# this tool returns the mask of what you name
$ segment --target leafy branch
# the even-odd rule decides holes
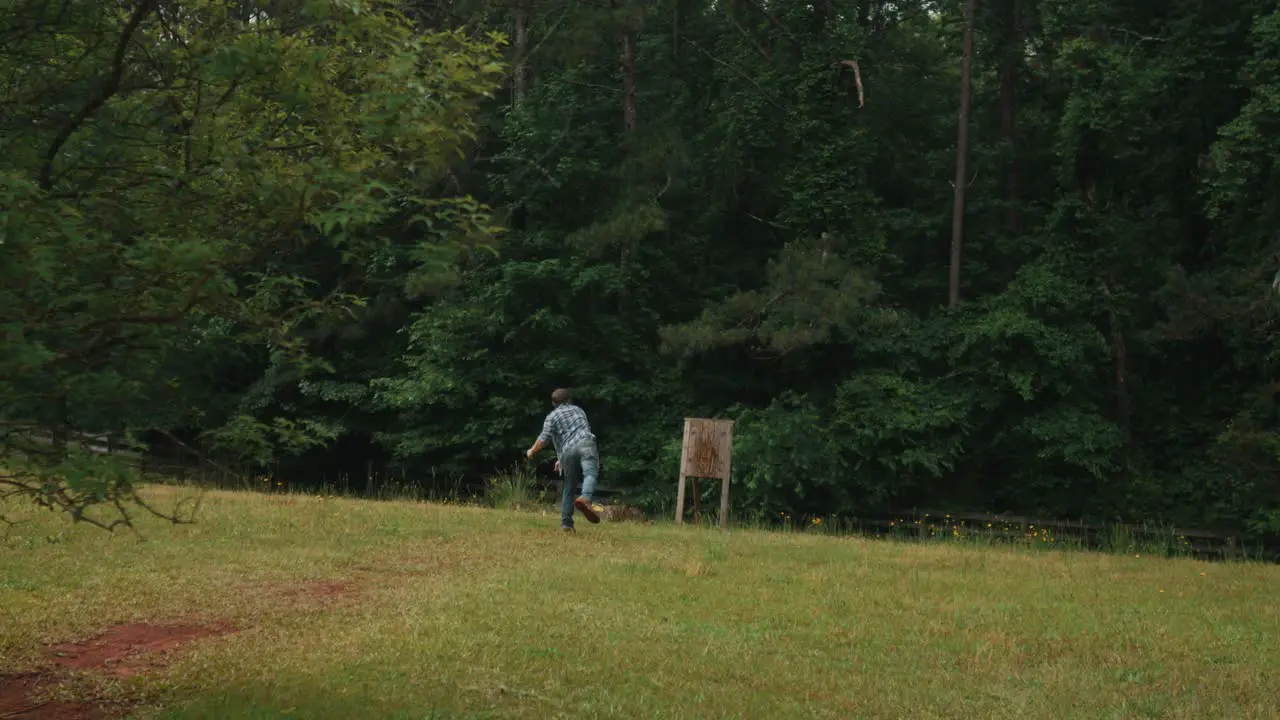
[[[62,148],[75,132],[115,94],[119,91],[126,69],[126,58],[128,47],[136,31],[147,16],[156,9],[159,0],[142,0],[134,10],[118,39],[110,72],[97,91],[63,127],[54,138],[46,152],[43,166],[40,171],[39,186],[46,191],[52,188],[53,165]]]

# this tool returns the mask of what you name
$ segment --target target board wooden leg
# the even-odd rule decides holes
[[[727,477],[722,480],[721,489],[719,523],[721,529],[728,529],[729,498],[729,490],[730,482]]]
[[[724,474],[722,479],[720,505],[720,529],[728,529],[730,484],[732,467],[731,438],[731,430],[726,429],[725,443],[726,449],[724,464]]]
[[[683,525],[684,517],[685,494],[686,488],[686,477],[682,472],[679,477],[677,499],[676,516],[675,521],[677,526]]]

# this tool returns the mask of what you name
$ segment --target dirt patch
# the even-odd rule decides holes
[[[35,674],[0,677],[0,718],[7,720],[104,720],[110,716],[104,709],[88,703],[76,703],[42,700],[43,695],[56,684],[56,679],[50,676]]]
[[[88,672],[111,677],[125,678],[142,674],[151,669],[163,667],[166,657],[197,640],[234,632],[235,628],[226,624],[171,623],[167,624],[138,623],[117,626],[89,639],[49,646],[49,670],[0,677],[0,720],[104,720],[119,716],[126,708],[104,705],[94,702],[70,702],[45,700],[60,683],[67,679],[68,671]],[[282,595],[297,600],[334,601],[352,596],[358,590],[350,583],[330,580],[310,582],[284,590]]]
[[[632,522],[643,523],[650,521],[643,511],[634,507],[623,505],[608,505],[599,508],[598,512],[605,519],[611,522]]]
[[[350,583],[339,581],[313,581],[282,591],[284,596],[293,599],[311,599],[325,601],[333,601],[353,595],[357,589]]]
[[[119,714],[95,703],[43,700],[69,670],[101,672],[118,677],[130,677],[158,664],[158,659],[197,639],[227,633],[233,629],[228,626],[208,626],[188,624],[172,624],[164,625],[141,623],[115,627],[96,637],[80,642],[60,644],[50,647],[52,671],[0,677],[0,720],[105,720]]]
[[[167,654],[192,641],[229,632],[231,628],[224,626],[208,626],[184,624],[159,625],[140,623],[114,627],[98,637],[82,642],[61,644],[50,648],[53,664],[59,668],[86,671],[104,671],[120,678],[135,675],[148,666],[147,657],[156,654]]]
[[[321,581],[310,583],[304,590],[305,593],[315,597],[331,597],[347,595],[351,593],[353,589],[348,583],[333,581]]]

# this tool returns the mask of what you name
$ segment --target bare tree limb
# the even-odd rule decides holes
[[[1119,27],[1110,27],[1109,30],[1122,34],[1134,39],[1138,42],[1155,42],[1159,43],[1168,41],[1168,38],[1144,35],[1134,31]]]
[[[105,492],[85,494],[73,493],[64,485],[51,485],[50,480],[31,475],[26,482],[13,474],[0,477],[0,487],[8,487],[7,491],[0,494],[0,500],[22,497],[28,498],[38,506],[65,512],[75,523],[82,523],[113,533],[116,528],[123,527],[142,537],[129,506],[135,506],[158,518],[174,524],[194,524],[202,503],[202,494],[191,500],[193,507],[188,515],[181,512],[183,506],[188,500],[180,500],[172,513],[161,512],[143,500],[131,483],[110,486]],[[109,521],[100,520],[89,515],[88,510],[104,504],[114,510],[115,517]],[[0,521],[11,527],[23,521],[13,521],[0,515]]]
[[[603,90],[613,93],[622,93],[621,89],[615,87],[581,81],[573,80],[562,78],[556,78],[551,82],[561,83]]]
[[[726,8],[726,15],[731,23],[738,31],[760,54],[766,60],[772,60],[770,53],[750,34],[748,30],[741,25],[733,15],[731,11]]]
[[[786,112],[786,109],[769,95],[759,83],[740,69],[729,63],[715,56],[706,50],[700,45],[688,38],[682,38],[682,40],[697,50],[712,61],[732,71],[740,77],[746,80],[754,86],[764,100],[779,110]]]
[[[183,517],[178,512],[186,500],[180,500],[172,513],[167,514],[155,509],[147,503],[135,492],[131,492],[128,499],[134,504],[156,517],[169,522],[174,525],[194,524],[196,516],[202,503],[203,493],[198,493],[193,501],[194,506],[188,519]]]
[[[673,177],[669,171],[666,176],[666,180],[664,185],[659,191],[655,197],[655,201],[656,200],[660,199],[670,188],[673,182]]]
[[[46,191],[52,187],[53,165],[61,149],[74,133],[120,89],[125,71],[125,59],[129,45],[134,34],[145,18],[156,9],[159,0],[142,0],[135,9],[121,34],[115,51],[111,72],[99,89],[57,134],[45,154],[44,164],[41,168],[39,186]]]
[[[747,217],[768,226],[781,230],[790,231],[791,229],[775,222],[765,219],[751,213],[746,213]]]
[[[0,535],[0,541],[7,542],[14,528],[26,522],[30,522],[31,518],[27,518],[19,520],[13,520],[4,515],[0,514],[0,521],[5,527],[4,535]]]
[[[775,17],[756,0],[745,0],[745,4],[762,15],[777,29],[794,42],[798,44],[802,44],[799,38],[793,33],[780,21]]]
[[[181,440],[165,429],[157,428],[156,430],[162,435],[203,462],[208,464],[229,475],[236,475],[237,473],[229,468],[211,459],[205,454]]]
[[[572,6],[570,5],[565,8],[557,19],[539,41],[521,57],[517,58],[512,64],[513,70],[506,73],[503,79],[504,82],[511,77],[515,71],[514,68],[518,67],[526,63],[541,47],[547,40],[551,38],[563,23],[569,13]]]
[[[844,60],[833,64],[832,67],[845,66],[850,67],[854,70],[860,108],[865,107],[864,88],[861,74],[859,64],[856,60]]]

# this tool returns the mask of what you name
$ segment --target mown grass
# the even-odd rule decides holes
[[[75,526],[42,512],[12,529],[0,557],[0,674],[40,667],[47,643],[83,637],[118,623],[192,618],[233,623],[240,631],[200,642],[143,679],[73,682],[65,693],[94,693],[141,702],[135,717],[186,718],[775,718],[1016,718],[1273,718],[1280,691],[1280,569],[1275,566],[949,544],[903,543],[816,535],[604,523],[564,537],[554,515],[457,506],[218,492],[206,496],[198,525],[173,527],[144,522],[145,541]],[[349,581],[356,592],[336,603],[290,595],[285,591],[309,580]],[[171,503],[186,490],[153,487],[155,499]]]

